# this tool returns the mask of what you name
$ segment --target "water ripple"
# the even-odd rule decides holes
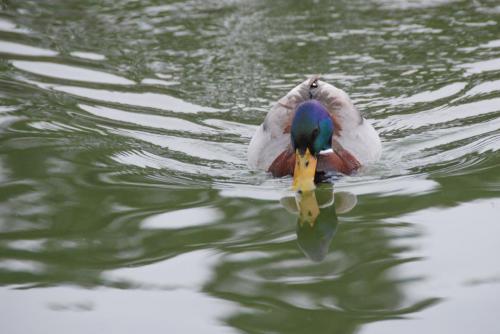
[[[102,83],[118,85],[132,85],[134,82],[119,76],[90,69],[81,68],[79,67],[53,63],[29,61],[12,61],[13,66],[21,70],[39,75],[66,80],[80,81],[98,83]]]
[[[216,133],[214,129],[207,127],[185,120],[178,118],[157,115],[153,115],[142,113],[137,113],[129,112],[113,108],[102,107],[79,104],[79,107],[83,110],[93,115],[125,123],[129,123],[150,128],[155,128],[173,131],[178,131],[186,133],[190,133],[211,134]]]
[[[33,56],[31,57],[40,56],[48,56],[48,57],[57,55],[58,53],[54,51],[18,43],[6,41],[0,41],[0,53],[24,56]]]

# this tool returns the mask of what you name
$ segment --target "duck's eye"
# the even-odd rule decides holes
[[[319,132],[319,130],[320,129],[316,128],[312,131],[312,138],[314,139],[318,136]]]
[[[315,82],[314,80],[310,86],[310,88],[317,88],[318,86],[317,80],[315,80]]]

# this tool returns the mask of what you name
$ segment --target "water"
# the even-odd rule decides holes
[[[495,1],[324,1],[198,1],[165,2],[151,1],[3,1],[0,16],[0,328],[2,333],[168,332],[173,333],[471,333],[498,333],[500,224],[500,8]],[[330,186],[323,186],[316,195],[318,216],[314,230],[297,222],[309,219],[299,213],[289,190],[291,179],[274,179],[246,168],[246,148],[256,126],[276,100],[307,76],[320,73],[323,79],[345,89],[381,134],[384,149],[381,161],[356,175],[335,181],[333,206]]]

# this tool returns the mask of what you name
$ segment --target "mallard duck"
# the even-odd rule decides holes
[[[282,177],[288,175],[293,175],[293,189],[300,191],[309,191],[315,188],[314,180],[324,173],[335,172],[350,175],[361,167],[379,159],[381,152],[381,142],[378,134],[371,124],[365,120],[344,91],[330,84],[319,80],[319,76],[314,76],[301,83],[280,99],[267,115],[264,121],[257,129],[250,143],[248,150],[248,163],[251,168],[269,171],[275,177]]]

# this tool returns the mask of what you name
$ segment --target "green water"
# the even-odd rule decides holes
[[[500,278],[500,7],[496,1],[397,0],[359,1],[153,1],[6,1],[0,1],[0,333],[19,333],[493,333],[499,333]],[[291,178],[275,179],[246,167],[246,148],[255,129],[275,101],[309,75],[320,73],[324,80],[345,89],[382,136],[383,152],[380,162],[334,182],[335,203],[331,206],[331,188],[323,186],[316,196],[322,207],[314,228],[299,224],[289,192]]]

